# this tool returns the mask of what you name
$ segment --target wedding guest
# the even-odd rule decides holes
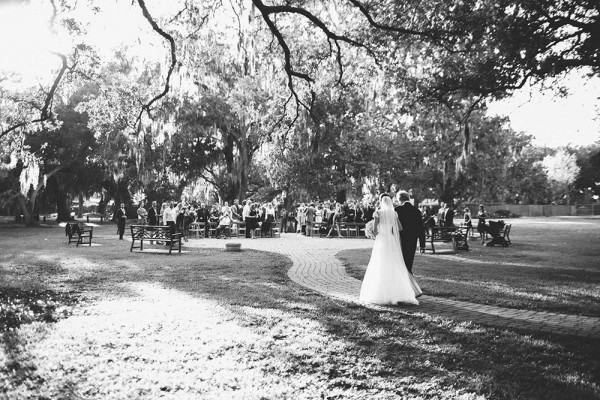
[[[152,201],[151,206],[148,210],[148,224],[154,226],[158,225],[157,214],[158,212],[157,203],[156,201]]]
[[[209,232],[209,228],[210,212],[205,203],[201,202],[199,207],[196,211],[196,222],[201,223],[204,228],[204,237],[208,239]]]
[[[217,204],[213,204],[213,205],[210,212],[210,219],[209,217],[210,222],[218,222],[220,218],[221,212],[220,214],[221,207]]]
[[[254,239],[255,237],[255,229],[259,227],[258,219],[259,217],[259,213],[257,209],[256,204],[252,203],[250,207],[250,211],[248,216],[247,218],[246,227],[246,231],[250,231],[251,238]]]
[[[123,239],[127,217],[126,215],[125,204],[121,202],[119,210],[118,208],[113,216],[113,221],[114,219],[117,223],[117,232],[119,236],[119,240],[123,240]]]
[[[341,234],[340,226],[339,224],[341,216],[342,216],[341,205],[338,204],[332,214],[330,214],[330,228],[326,238],[331,238],[331,235],[335,229],[337,232],[337,236],[339,237],[343,237]]]
[[[306,207],[304,203],[301,203],[297,210],[297,218],[298,222],[296,230],[297,235],[298,234],[305,234],[306,224]]]
[[[355,202],[350,202],[352,203],[349,203],[345,213],[346,217],[346,221],[352,223],[356,222],[357,211]]]
[[[467,236],[470,232],[471,236],[473,234],[472,229],[472,219],[470,210],[468,207],[464,209],[463,222],[464,225],[467,229]]]
[[[270,234],[271,228],[275,220],[275,211],[272,204],[270,203],[264,207],[263,212],[263,216],[261,219],[262,222],[261,227],[261,237]]]
[[[367,204],[367,205],[363,215],[363,220],[365,223],[370,221],[373,220],[373,215],[375,211],[375,206],[373,202],[372,201]]]
[[[430,206],[424,206],[423,208],[422,215],[422,219],[423,223],[426,233],[427,237],[431,235],[432,228],[435,227],[436,224],[434,216]]]
[[[232,220],[230,216],[230,212],[226,210],[220,217],[218,226],[217,227],[216,234],[217,238],[222,238],[226,239],[231,237],[231,228]]]
[[[226,201],[221,208],[220,213],[222,215],[226,212],[228,212],[231,216],[231,208],[229,206],[228,202]]]
[[[253,232],[251,233],[252,228],[253,224],[251,221],[251,211],[252,209],[250,200],[247,200],[244,205],[242,213],[243,219],[245,223],[245,236],[246,238],[250,238],[253,236]]]
[[[234,199],[234,204],[230,207],[231,211],[231,216],[234,221],[234,222],[238,222],[243,221],[242,214],[242,207],[239,203],[239,199]]]
[[[176,223],[177,231],[181,233],[184,241],[188,241],[187,236],[187,232],[189,227],[189,223],[188,208],[187,203],[180,203],[178,207],[175,209],[176,215]]]
[[[357,202],[356,205],[356,210],[355,221],[358,222],[364,222],[364,212],[363,205],[359,202]]]
[[[320,224],[321,223],[323,222],[323,215],[324,213],[323,206],[322,204],[318,204],[315,214],[315,222]]]
[[[287,233],[287,211],[284,205],[281,209],[280,214],[281,221],[280,222],[280,231],[284,233]]]
[[[446,205],[446,210],[444,216],[444,226],[447,227],[454,227],[454,221],[453,223],[454,215],[454,210],[453,206],[451,203],[447,204]]]
[[[142,225],[146,225],[147,222],[148,212],[145,208],[145,204],[144,201],[140,201],[137,211],[137,215],[138,219],[137,218],[137,223]]]
[[[159,224],[165,226],[167,225],[165,220],[164,217],[165,210],[166,210],[168,206],[167,202],[163,202],[161,207],[160,214],[161,224]]]
[[[154,226],[158,225],[157,205],[157,201],[152,201],[151,206],[148,210],[148,223],[150,226]],[[154,230],[154,228],[147,227],[149,228],[146,229],[150,230]],[[155,243],[151,239],[150,244],[151,244]]]
[[[287,216],[288,220],[288,226],[287,231],[290,232],[296,232],[297,223],[296,214],[297,205],[292,205],[288,212]]]
[[[481,204],[480,206],[479,204],[479,209],[477,215],[478,221],[477,230],[480,234],[481,241],[481,245],[485,243],[486,229],[486,218],[489,218],[488,217],[487,213],[483,204]]]
[[[307,236],[311,236],[312,227],[315,221],[316,212],[317,210],[314,203],[310,203],[306,209],[306,222],[305,233]]]
[[[441,201],[437,216],[438,225],[441,227],[445,226],[445,219],[446,205],[443,201],[442,203]]]
[[[173,202],[169,201],[166,206],[166,207],[163,211],[163,223],[170,228],[170,233],[172,234],[176,233],[176,221],[177,211],[173,206]],[[166,243],[164,244],[168,245],[170,244]]]

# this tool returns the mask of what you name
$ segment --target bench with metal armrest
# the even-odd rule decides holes
[[[132,243],[130,250],[137,249],[143,250],[144,241],[157,242],[162,242],[169,246],[169,254],[171,254],[174,246],[177,244],[179,253],[181,253],[181,249],[182,233],[172,233],[170,226],[133,225],[131,226]],[[140,244],[136,246],[136,240]]]

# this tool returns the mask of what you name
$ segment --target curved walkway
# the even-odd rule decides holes
[[[293,263],[288,275],[294,282],[327,296],[333,297],[348,302],[359,303],[367,307],[392,311],[434,315],[447,318],[512,329],[521,329],[540,332],[595,338],[600,338],[600,318],[535,311],[504,308],[424,295],[419,298],[420,304],[416,306],[376,306],[366,303],[361,303],[358,298],[361,281],[347,275],[342,264],[335,256],[341,250],[362,248],[370,252],[373,242],[366,239],[336,239],[312,238],[291,234],[283,234],[283,239],[240,239],[243,248],[276,252],[290,257]],[[227,241],[211,239],[195,241],[185,243],[195,247],[219,247],[232,240]]]

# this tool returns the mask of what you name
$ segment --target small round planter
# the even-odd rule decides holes
[[[241,243],[237,243],[231,242],[233,243],[226,243],[225,246],[225,251],[234,252],[240,252],[241,250]]]

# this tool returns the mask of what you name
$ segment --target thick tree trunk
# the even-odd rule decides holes
[[[23,220],[20,222],[24,222],[27,226],[30,226],[34,224],[33,217],[33,213],[27,198],[23,195],[20,192],[17,198],[21,214],[19,214],[23,216]]]
[[[103,192],[101,195],[101,199],[98,206],[97,212],[100,214],[104,214],[106,211],[107,204],[109,203],[112,198],[112,196],[107,192]]]
[[[68,194],[65,185],[58,181],[57,184],[57,192],[56,196],[57,202],[57,221],[69,221],[71,220],[69,200]]]
[[[78,218],[83,218],[83,213],[84,201],[83,194],[81,193],[79,193],[78,198],[79,203],[78,206],[78,215],[77,213]]]
[[[228,188],[225,189],[225,196],[227,201],[231,202],[235,199],[242,200],[246,198],[248,187],[248,174],[251,156],[251,150],[247,141],[247,132],[240,131],[236,140],[233,133],[226,134],[224,150],[228,179]],[[234,155],[236,148],[238,152],[238,157],[235,157]]]

